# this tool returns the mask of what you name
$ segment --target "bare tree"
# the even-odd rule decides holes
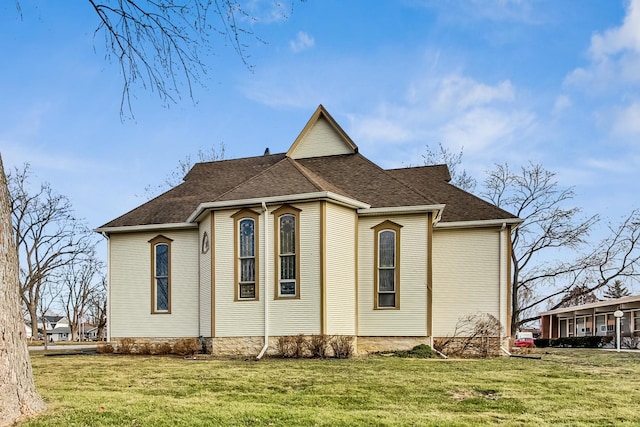
[[[99,275],[100,276],[95,287],[93,288],[88,300],[87,314],[91,322],[97,329],[97,338],[100,340],[105,338],[105,331],[107,323],[107,283],[105,275],[101,271]]]
[[[70,201],[64,196],[55,193],[48,183],[43,183],[37,192],[30,191],[29,184],[30,170],[26,164],[22,170],[17,169],[8,178],[12,219],[15,232],[15,244],[17,248],[20,270],[20,289],[23,301],[28,310],[33,331],[37,329],[37,310],[45,291],[46,286],[52,283],[51,278],[64,266],[69,264],[82,255],[92,252],[95,244],[89,229],[74,216]]]
[[[42,295],[38,300],[38,304],[36,308],[37,312],[37,316],[41,319],[42,325],[43,344],[46,351],[48,349],[49,341],[47,334],[47,317],[50,313],[51,307],[61,294],[62,288],[58,282],[54,280],[48,281],[47,285],[42,287]],[[55,329],[54,325],[53,329]]]
[[[217,42],[233,49],[246,67],[252,71],[248,53],[250,44],[267,43],[252,31],[252,24],[258,20],[239,0],[165,0],[161,1],[143,0],[89,0],[99,19],[99,25],[94,34],[104,37],[107,59],[117,61],[123,81],[121,100],[121,115],[132,114],[131,93],[132,87],[137,84],[156,93],[164,104],[175,103],[185,92],[193,99],[193,84],[202,84],[202,80],[208,69],[203,60]],[[287,10],[282,2],[273,0],[272,5],[285,17],[293,8],[293,0]]]
[[[144,196],[146,199],[150,199],[180,184],[186,175],[194,165],[197,162],[209,162],[225,159],[225,150],[226,148],[224,142],[221,142],[218,147],[214,146],[205,150],[199,148],[197,155],[197,160],[190,154],[183,159],[179,161],[177,166],[166,176],[164,181],[158,185],[146,185],[144,192]]]
[[[211,46],[210,34],[218,35],[239,54],[244,63],[248,64],[246,50],[249,46],[242,40],[247,36],[260,40],[250,30],[253,17],[242,8],[240,2],[235,0],[89,0],[90,5],[96,13],[99,23],[96,33],[104,36],[108,60],[113,57],[119,65],[123,80],[120,114],[123,118],[127,112],[132,115],[131,90],[134,83],[157,93],[164,103],[175,102],[185,90],[193,98],[192,86],[207,70],[200,58],[201,49],[209,50]],[[12,228],[12,219],[9,193],[3,167],[0,159],[0,254],[3,261],[0,265],[0,330],[4,338],[0,343],[0,426],[11,424],[22,415],[32,414],[44,409],[44,404],[35,391],[27,347],[22,337],[24,328],[18,300],[21,291],[17,253]],[[218,25],[212,25],[209,19],[209,12],[218,17]],[[17,13],[21,15],[21,3],[16,0]],[[42,277],[34,277],[35,283],[42,285]],[[33,303],[29,309],[33,324]],[[36,257],[37,264],[45,260],[40,257]]]
[[[79,258],[63,267],[59,280],[63,290],[60,295],[59,299],[65,314],[69,320],[70,334],[73,341],[80,339],[79,334],[80,328],[84,318],[87,313],[94,291],[99,285],[98,279],[101,271],[104,267],[102,262],[97,259],[92,253],[85,257]]]
[[[463,149],[462,147],[459,153],[454,153],[440,143],[438,145],[438,149],[434,151],[428,145],[426,148],[426,153],[422,155],[423,161],[425,165],[445,164],[448,166],[451,177],[451,184],[452,184],[466,191],[473,192],[476,186],[476,181],[466,170],[461,169],[463,153]]]
[[[561,188],[555,179],[555,174],[536,164],[530,164],[516,173],[506,165],[498,165],[488,174],[483,195],[498,206],[510,211],[525,221],[512,232],[512,301],[511,335],[515,334],[520,325],[537,319],[540,308],[555,309],[578,297],[596,291],[619,277],[637,277],[638,260],[640,255],[639,241],[640,223],[638,212],[634,211],[619,224],[609,226],[609,235],[596,245],[589,246],[589,233],[600,220],[598,215],[581,217],[581,208],[567,206],[573,200],[574,192],[572,188]],[[557,257],[560,252],[567,254],[569,250],[574,252],[575,259],[568,261],[559,261]],[[584,253],[589,247],[593,249]]]
[[[598,299],[594,292],[589,290],[589,288],[585,285],[577,285],[567,291],[563,296],[559,307],[568,307],[587,304],[597,302]]]
[[[0,409],[0,426],[10,425],[18,418],[36,413],[44,409],[44,403],[37,393],[34,385],[32,371],[25,337],[26,333],[20,307],[20,293],[18,261],[14,235],[11,223],[11,216],[9,204],[9,195],[1,155],[0,157],[0,313],[0,369]]]

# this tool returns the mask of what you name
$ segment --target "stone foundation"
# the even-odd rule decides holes
[[[500,349],[500,341],[498,337],[486,338],[438,337],[433,339],[434,343],[433,347],[444,354],[454,357],[482,357],[503,355]],[[202,337],[198,338],[205,353],[218,357],[232,357],[255,358],[263,348],[264,336],[251,336],[249,337],[218,337],[212,338]],[[353,336],[352,340],[354,356],[363,356],[374,353],[401,350],[409,350],[420,344],[430,344],[430,337],[385,337]],[[127,339],[133,341],[133,348],[132,352],[137,353],[144,345],[168,343],[173,345],[185,337],[158,338],[139,337]],[[269,337],[269,346],[265,354],[267,356],[278,356],[278,341],[280,337]],[[115,344],[116,350],[124,338],[117,337],[112,339],[112,344]],[[327,356],[331,357],[333,353],[330,345],[327,345]],[[304,336],[307,341],[312,337]],[[331,340],[331,336],[327,336],[327,340]]]

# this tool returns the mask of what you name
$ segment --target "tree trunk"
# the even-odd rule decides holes
[[[0,155],[0,426],[8,426],[22,417],[34,414],[45,409],[45,404],[36,391],[34,383],[31,365],[26,340],[26,334],[24,322],[21,315],[18,273],[18,260],[9,205],[9,195],[1,157]]]
[[[38,329],[37,308],[37,307],[34,302],[30,302],[27,306],[29,313],[30,320],[32,329],[32,331],[36,331],[36,338],[38,337],[37,333]],[[43,320],[43,329],[44,327],[44,318]],[[34,301],[33,298],[32,301]]]

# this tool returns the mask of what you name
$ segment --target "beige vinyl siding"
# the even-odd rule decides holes
[[[320,118],[308,132],[299,142],[291,156],[294,159],[314,157],[319,157],[332,155],[349,154],[354,151],[348,146],[344,140],[324,118]]]
[[[320,244],[319,236],[320,230],[320,211],[319,202],[291,205],[295,208],[300,209],[299,218],[300,246],[297,253],[300,258],[300,299],[278,299],[274,300],[275,274],[273,227],[274,216],[270,213],[279,208],[279,206],[270,206],[269,247],[270,256],[269,267],[269,290],[266,295],[270,298],[269,305],[270,335],[275,336],[303,334],[308,335],[320,333]]]
[[[264,263],[264,246],[263,239],[264,225],[263,220],[265,215],[260,215],[256,239],[258,243],[259,259],[259,270],[256,274],[259,281],[259,300],[245,301],[234,301],[234,294],[237,286],[234,282],[234,264],[235,260],[234,245],[234,220],[231,216],[239,210],[232,210],[216,211],[214,215],[215,239],[215,258],[216,262],[215,275],[215,337],[260,336],[264,334],[264,306],[263,299],[266,295],[264,288],[265,278],[263,273]],[[260,213],[261,208],[252,208],[255,212]]]
[[[434,336],[441,337],[453,335],[456,324],[461,317],[482,313],[489,313],[500,318],[499,305],[500,298],[499,285],[500,278],[499,263],[499,229],[494,228],[442,230],[435,229],[433,235],[433,320]]]
[[[327,224],[326,232],[326,333],[332,335],[356,335],[356,273],[355,269],[356,251],[355,229],[356,223],[356,214],[353,210],[333,204],[327,202],[326,217]]]
[[[211,303],[212,294],[211,289],[212,271],[211,264],[212,258],[213,236],[211,230],[211,214],[206,214],[200,223],[199,233],[200,281],[199,303],[200,305],[200,335],[204,337],[212,337],[211,325],[212,307]],[[206,232],[209,240],[209,250],[204,254],[202,250],[203,239]]]
[[[359,250],[358,269],[358,336],[426,336],[426,312],[427,302],[426,298],[427,252],[427,215],[360,217],[358,228],[358,246]],[[388,219],[402,226],[400,233],[400,309],[386,309],[374,310],[374,232],[372,228]]]
[[[147,233],[133,233],[111,234],[110,239],[110,274],[111,318],[109,319],[112,337],[194,337],[199,335],[198,326],[198,244],[199,235],[198,230],[184,230]],[[149,241],[159,234],[171,239],[171,314],[151,314],[151,258]]]

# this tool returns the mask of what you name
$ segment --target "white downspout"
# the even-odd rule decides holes
[[[265,287],[264,294],[264,345],[257,357],[256,360],[260,360],[264,355],[269,346],[269,328],[268,330],[269,320],[268,304],[269,296],[268,284],[269,280],[269,271],[268,267],[269,263],[268,221],[268,210],[265,202],[263,200],[262,205],[264,217],[264,243],[265,247],[264,254]]]
[[[106,337],[106,342],[111,342],[111,311],[111,300],[110,296],[111,292],[110,274],[111,266],[111,258],[110,241],[109,234],[105,232],[101,232],[102,236],[106,239],[107,243],[107,292],[106,296],[107,300],[106,313],[107,318]]]
[[[503,240],[504,242],[506,231],[506,223],[503,223],[499,234],[499,263],[500,267],[499,276],[499,319],[501,324],[506,325],[506,316],[503,323],[503,319],[504,305],[507,304],[506,287],[508,278],[506,276],[506,270],[503,266],[505,258]],[[504,331],[502,327],[500,329],[500,349],[505,353],[511,357],[511,353],[504,346]],[[506,260],[506,262],[510,262],[510,260]]]

